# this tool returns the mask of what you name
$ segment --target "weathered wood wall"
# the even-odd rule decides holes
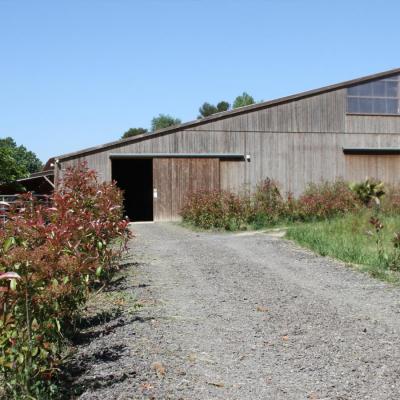
[[[164,221],[175,220],[179,218],[179,213],[184,204],[186,197],[192,192],[203,190],[219,190],[220,185],[219,170],[219,159],[215,158],[154,158],[153,164],[154,187],[157,188],[157,198],[153,200],[154,208],[154,219],[158,221]]]
[[[400,169],[400,156],[396,155],[345,155],[346,177],[352,181],[357,181],[364,180],[366,177],[379,179],[391,184],[398,184],[400,181],[399,175]]]
[[[250,155],[251,161],[220,161],[220,187],[229,191],[252,190],[259,181],[267,177],[273,178],[280,182],[284,191],[291,191],[296,195],[303,191],[307,183],[340,178],[351,179],[363,177],[370,171],[392,182],[398,181],[397,156],[382,162],[362,155],[351,160],[343,154],[342,147],[400,147],[400,117],[392,116],[370,116],[346,115],[346,89],[340,89],[235,116],[228,117],[173,133],[141,139],[128,143],[121,143],[109,148],[61,162],[61,169],[85,160],[89,167],[96,169],[104,180],[111,180],[111,167],[110,154],[125,153],[237,153]],[[354,172],[365,169],[365,173]]]

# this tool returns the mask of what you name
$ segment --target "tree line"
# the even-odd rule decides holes
[[[14,140],[10,137],[0,139],[0,184],[5,184],[29,176],[29,174],[42,170],[42,163],[33,151],[28,151],[25,146],[18,146]]]
[[[222,100],[215,105],[208,102],[204,102],[199,109],[199,114],[197,118],[200,119],[208,117],[214,114],[250,105],[255,103],[254,98],[244,91],[242,94],[236,97],[231,106],[229,102]],[[170,115],[166,114],[160,114],[151,120],[151,132],[152,132],[172,126],[181,124],[181,120]],[[123,139],[126,138],[142,134],[148,133],[147,129],[140,127],[128,129],[122,136]]]

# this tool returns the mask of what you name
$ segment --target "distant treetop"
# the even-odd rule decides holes
[[[229,110],[230,106],[231,105],[227,102],[225,101],[221,101],[215,106],[207,102],[203,103],[203,105],[199,108],[199,112],[200,114],[198,117],[198,119],[204,118],[214,114],[217,113]]]
[[[168,128],[168,127],[181,124],[181,120],[177,118],[175,118],[167,114],[159,114],[158,116],[153,118],[151,122],[151,129],[153,132],[161,129]]]
[[[235,109],[241,107],[250,105],[255,103],[255,102],[254,98],[247,93],[243,91],[242,95],[237,96],[233,103],[233,109]]]
[[[126,131],[122,136],[121,138],[123,139],[134,136],[140,135],[148,132],[148,130],[144,128],[139,127],[137,128],[131,128]]]

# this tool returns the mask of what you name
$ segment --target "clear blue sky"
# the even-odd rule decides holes
[[[129,127],[148,127],[152,117],[160,113],[168,113],[185,121],[195,119],[200,105],[205,101],[216,102],[223,99],[231,102],[240,92],[247,91],[257,100],[266,100],[389,69],[399,67],[400,5],[399,1],[305,0],[19,0],[0,0],[0,137],[10,136],[36,153],[42,159],[118,139]]]

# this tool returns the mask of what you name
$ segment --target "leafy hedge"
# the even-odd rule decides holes
[[[215,228],[220,228],[228,230],[233,230],[240,229],[246,223],[248,215],[248,202],[244,198],[231,193],[215,191],[208,192],[204,191],[200,191],[189,196],[181,212],[185,221],[188,221],[199,227],[206,229]]]
[[[190,194],[181,212],[184,221],[205,229],[215,228],[234,229],[239,229],[249,225],[256,227],[269,226],[288,221],[304,221],[325,219],[356,210],[360,207],[361,203],[356,194],[349,188],[348,184],[340,180],[332,183],[326,182],[319,184],[311,184],[299,198],[295,199],[292,195],[282,196],[277,183],[268,178],[259,183],[252,195],[237,195],[225,192],[203,192]]]
[[[360,207],[361,203],[356,194],[350,188],[347,183],[341,180],[333,182],[324,182],[320,184],[310,184],[303,194],[298,199],[295,203],[294,210],[294,219],[297,220],[307,221],[312,220],[320,220],[330,218],[350,212],[354,211]]]
[[[70,329],[93,284],[108,279],[114,270],[130,236],[127,226],[128,221],[122,219],[122,192],[112,183],[98,183],[94,172],[82,165],[67,171],[61,187],[50,199],[50,207],[39,203],[29,194],[21,198],[12,208],[8,216],[8,221],[0,231],[0,368],[5,385],[6,398],[25,399],[50,399],[57,391],[54,382],[61,360],[65,332]]]

